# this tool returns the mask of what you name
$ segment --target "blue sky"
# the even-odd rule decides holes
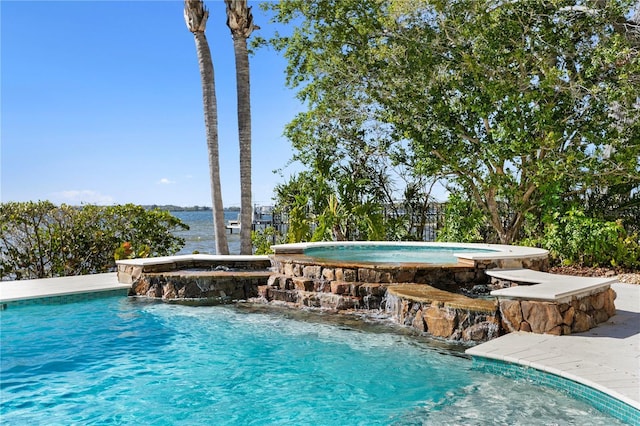
[[[53,1],[1,0],[0,4],[1,28],[1,174],[0,201],[48,200],[58,203],[78,204],[82,203],[111,204],[117,203],[199,205],[211,205],[200,79],[193,37],[184,24],[182,1]],[[250,58],[251,76],[253,150],[253,203],[270,204],[274,185],[286,181],[296,167],[284,168],[283,175],[272,172],[284,167],[292,154],[289,142],[282,136],[283,128],[302,107],[291,90],[285,88],[285,61],[274,51],[260,50]],[[236,108],[235,66],[232,43],[222,0],[208,0],[210,15],[206,32],[214,62],[218,108],[222,185],[224,206],[239,205],[239,163]],[[255,33],[267,37],[273,30],[257,2],[251,2],[255,23],[263,28]]]

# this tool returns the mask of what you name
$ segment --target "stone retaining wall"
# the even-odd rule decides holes
[[[458,293],[461,289],[470,290],[475,286],[488,284],[490,280],[484,271],[495,268],[526,268],[543,271],[548,270],[548,260],[544,258],[522,258],[467,261],[462,260],[457,264],[440,265],[419,263],[379,264],[348,262],[325,261],[298,254],[282,254],[271,256],[272,263],[276,272],[285,276],[293,278],[302,278],[314,280],[374,283],[415,283],[428,284],[440,289]]]
[[[338,311],[351,310],[380,310],[398,323],[410,326],[420,332],[426,332],[434,336],[455,340],[482,342],[498,336],[500,332],[500,323],[496,301],[475,299],[435,288],[425,284],[416,284],[368,283],[353,281],[330,281],[300,277],[294,278],[280,274],[274,274],[266,285],[259,287],[258,292],[264,301],[286,304],[295,307],[311,307],[329,309]]]
[[[258,292],[263,301],[272,302],[280,302],[292,305],[296,307],[310,307],[334,310],[359,309],[382,309],[388,283],[368,283],[353,281],[332,281],[302,277],[291,277],[280,274],[273,274],[269,279],[267,285],[258,287]]]
[[[507,332],[520,331],[558,335],[564,335],[586,331],[594,327],[599,323],[606,321],[615,314],[615,308],[614,301],[617,295],[613,289],[609,288],[598,293],[577,298],[573,297],[570,302],[564,303],[545,301],[506,299],[499,299],[499,305],[502,322],[502,326]]]
[[[386,279],[387,274],[376,275],[367,270],[363,273],[360,269],[332,269],[317,267],[296,269],[293,264],[292,275],[273,274],[267,283],[258,288],[258,293],[263,301],[287,304],[294,307],[311,307],[335,310],[380,310],[391,316],[396,322],[412,327],[418,331],[453,340],[482,342],[513,331],[524,331],[560,335],[586,331],[607,320],[615,314],[615,292],[610,289],[562,303],[545,301],[500,299],[476,299],[421,283],[365,282],[355,280],[364,277],[371,279]]]
[[[259,287],[258,292],[263,301],[287,304],[296,307],[312,307],[336,310],[381,310],[397,322],[434,336],[455,340],[482,342],[498,336],[503,333],[497,301],[473,299],[461,295],[461,291],[473,292],[473,288],[485,286],[490,281],[485,271],[492,268],[523,267],[544,271],[548,269],[548,259],[544,258],[512,258],[470,261],[464,261],[451,265],[433,265],[421,263],[379,264],[348,262],[325,261],[294,253],[275,254],[271,258],[276,272],[266,285]]]
[[[214,304],[231,303],[241,300],[247,300],[258,296],[257,287],[266,284],[271,273],[267,271],[236,271],[232,272],[218,271],[176,271],[169,273],[144,273],[133,283],[129,292],[129,296],[143,296],[176,302],[188,300],[202,304]]]
[[[297,279],[306,279],[329,282],[336,281],[341,282],[381,284],[413,282],[429,284],[441,289],[456,292],[463,288],[471,289],[475,285],[488,283],[488,278],[484,272],[484,268],[480,268],[470,265],[454,265],[404,264],[362,264],[351,262],[342,262],[337,266],[332,263],[327,263],[300,255],[279,255],[272,258],[275,271],[284,276]]]
[[[460,290],[467,290],[479,284],[487,284],[489,280],[485,271],[490,268],[513,266],[546,269],[546,259],[510,259],[478,261],[473,265],[382,264],[378,265],[341,262],[339,266],[324,264],[308,257],[293,254],[275,256],[270,259],[179,259],[175,261],[152,263],[118,262],[118,278],[121,283],[131,283],[130,295],[140,295],[164,300],[206,304],[228,303],[241,300],[249,300],[282,303],[297,307],[310,307],[337,310],[377,310],[385,313],[400,323],[435,336],[455,340],[482,342],[511,331],[530,331],[535,333],[564,334],[585,331],[615,315],[614,299],[616,294],[611,289],[563,303],[540,301],[504,299],[496,300],[473,299],[460,294]],[[273,262],[277,273],[270,268]]]
[[[129,296],[144,296],[174,302],[202,304],[211,304],[230,303],[257,297],[258,286],[265,285],[271,273],[271,261],[265,256],[220,256],[196,255],[192,256],[177,256],[164,258],[123,260],[117,262],[118,282],[131,285]]]

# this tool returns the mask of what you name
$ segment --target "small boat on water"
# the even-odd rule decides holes
[[[235,229],[236,230],[240,231],[241,225],[240,221],[239,214],[235,220],[233,219],[228,220],[226,227],[230,232],[232,235]]]
[[[263,229],[273,223],[273,215],[272,217],[273,210],[273,206],[258,206],[254,207],[252,224],[251,225],[252,230]],[[241,228],[240,213],[238,213],[235,219],[231,219],[227,221],[225,228],[230,231],[232,235],[236,229],[239,232]]]

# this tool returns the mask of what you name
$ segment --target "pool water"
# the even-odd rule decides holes
[[[128,424],[305,425],[533,424],[620,424],[617,420],[555,390],[470,369],[472,362],[462,356],[461,349],[407,334],[400,329],[332,315],[223,306],[213,307],[192,307],[148,302],[138,299],[115,297],[62,305],[11,307],[1,313],[1,399],[0,417],[3,424]]]
[[[317,259],[360,262],[395,263],[420,263],[443,264],[454,264],[459,261],[454,253],[471,252],[494,252],[496,250],[471,248],[435,246],[405,245],[396,244],[390,245],[360,244],[349,244],[343,245],[337,244],[327,246],[309,247],[304,250],[304,254]]]

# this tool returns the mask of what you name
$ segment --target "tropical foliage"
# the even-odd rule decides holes
[[[164,210],[146,210],[140,206],[130,204],[101,207],[93,205],[78,207],[63,205],[58,206],[46,201],[34,202],[12,202],[0,204],[0,279],[28,279],[87,274],[114,271],[115,257],[124,258],[139,256],[160,256],[174,254],[184,246],[184,240],[171,234],[177,230],[188,229],[187,225]]]
[[[459,194],[491,229],[491,235],[504,244],[518,241],[529,220],[568,210],[574,204],[601,206],[611,201],[616,187],[616,208],[621,216],[637,200],[640,181],[640,102],[639,98],[640,50],[637,21],[628,18],[634,4],[631,0],[597,1],[542,0],[523,2],[463,0],[394,1],[390,0],[285,0],[265,5],[275,13],[275,21],[295,26],[290,34],[279,34],[268,42],[288,58],[287,82],[308,106],[285,130],[295,149],[294,159],[306,165],[309,170],[289,183],[294,187],[304,180],[313,193],[306,193],[311,214],[323,214],[333,196],[344,215],[353,215],[359,205],[396,206],[404,190],[419,188],[426,194],[433,179],[444,179],[452,194]]]
[[[271,247],[274,244],[283,244],[285,241],[279,233],[273,226],[268,226],[262,230],[254,231],[252,233],[252,244],[254,248],[254,255],[262,255],[274,253]]]
[[[545,230],[539,239],[525,240],[525,242],[543,247],[549,250],[552,258],[562,265],[579,264],[586,266],[594,266],[640,268],[640,242],[637,233],[630,234],[622,225],[622,221],[609,221],[586,216],[582,210],[572,209],[563,214],[555,214],[549,222],[545,224]]]

